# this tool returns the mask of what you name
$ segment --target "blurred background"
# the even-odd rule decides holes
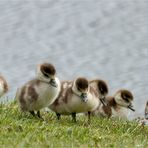
[[[108,83],[110,94],[111,95],[121,88],[125,88],[131,90],[135,97],[134,104],[137,111],[130,117],[143,116],[145,104],[148,99],[147,95],[148,91],[148,19],[148,2],[145,0],[75,0],[21,0],[0,0],[0,72],[7,80],[10,86],[10,91],[1,101],[14,99],[16,89],[35,76],[36,65],[42,62],[49,62],[54,64],[57,70],[58,77],[62,80],[70,80],[80,76],[84,76],[90,79],[95,78],[99,78],[104,79]]]

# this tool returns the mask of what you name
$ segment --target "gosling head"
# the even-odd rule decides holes
[[[56,87],[57,87],[57,84],[55,80],[56,70],[54,66],[52,64],[48,63],[43,63],[39,65],[38,64],[37,71],[37,78],[40,80],[50,84],[51,86]]]
[[[114,97],[117,104],[124,107],[129,109],[133,111],[135,111],[135,109],[133,107],[132,103],[133,99],[133,95],[130,91],[124,89],[117,91],[118,92],[114,95],[116,96]]]
[[[89,87],[88,80],[86,78],[81,77],[77,78],[74,82],[74,83],[72,87],[73,92],[80,97],[83,102],[87,102],[88,88]]]
[[[108,93],[108,88],[107,84],[104,80],[98,79],[90,81],[90,86],[94,87],[97,91],[99,95],[99,98],[101,102],[103,105],[107,105],[106,102],[106,97]]]

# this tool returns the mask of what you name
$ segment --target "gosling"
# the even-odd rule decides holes
[[[114,96],[110,96],[106,97],[106,103],[107,103],[106,105],[102,105],[94,111],[94,114],[101,117],[117,117],[119,118],[126,119],[128,118],[129,110],[129,109],[133,111],[135,111],[135,109],[133,107],[132,102],[134,98],[132,93],[128,90],[125,89],[121,89],[116,92]]]
[[[96,92],[93,87],[90,86],[88,81],[87,79],[83,77],[79,77],[73,81],[63,81],[61,84],[61,90],[58,96],[54,102],[54,103],[49,106],[50,109],[56,113],[57,117],[58,121],[59,120],[61,115],[71,115],[74,122],[76,122],[76,114],[79,113],[83,113],[87,112],[88,114],[88,122],[90,122],[90,115],[92,111],[96,109],[100,101],[98,98],[98,94]]]
[[[57,76],[56,78],[56,71],[55,67],[51,64],[47,63],[43,63],[39,65],[38,64],[37,69],[36,78],[28,82],[17,91],[16,98],[20,107],[20,109],[24,112],[28,111],[29,112],[34,116],[36,116],[35,111],[37,111],[37,116],[40,118],[42,118],[40,114],[40,109],[41,109],[48,106],[52,103],[54,102],[60,91],[60,82],[58,78]]]

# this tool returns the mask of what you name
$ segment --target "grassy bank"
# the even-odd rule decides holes
[[[14,103],[10,103],[8,104],[0,104],[0,148],[7,147],[65,147],[83,147],[81,148],[90,147],[103,147],[101,148],[110,147],[115,147],[119,148],[126,147],[148,147],[148,127],[143,127],[134,122],[121,121],[117,120],[105,119],[92,118],[91,125],[87,124],[87,117],[78,117],[77,123],[73,123],[70,117],[62,117],[61,121],[56,120],[55,114],[51,113],[42,113],[45,122],[35,118],[28,114],[24,114],[20,113],[16,104]]]

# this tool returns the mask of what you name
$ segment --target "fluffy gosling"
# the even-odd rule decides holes
[[[36,115],[35,112],[36,110],[37,112],[37,116],[40,118],[42,118],[40,114],[40,109],[41,109],[50,105],[56,98],[60,91],[60,82],[58,78],[56,76],[56,71],[55,67],[51,64],[47,63],[44,63],[39,65],[38,64],[36,78],[28,82],[17,91],[16,98],[20,107],[21,110],[30,112],[34,117]]]
[[[64,115],[72,115],[72,118],[75,123],[76,121],[76,115],[77,113],[81,113],[88,112],[88,122],[90,122],[90,117],[91,111],[93,111],[98,106],[99,102],[98,95],[94,89],[90,86],[88,81],[86,78],[80,77],[75,80],[70,82],[66,81],[62,82],[61,87],[61,91],[56,99],[53,104],[50,105],[49,108],[56,113],[58,119],[60,119],[61,114]]]

